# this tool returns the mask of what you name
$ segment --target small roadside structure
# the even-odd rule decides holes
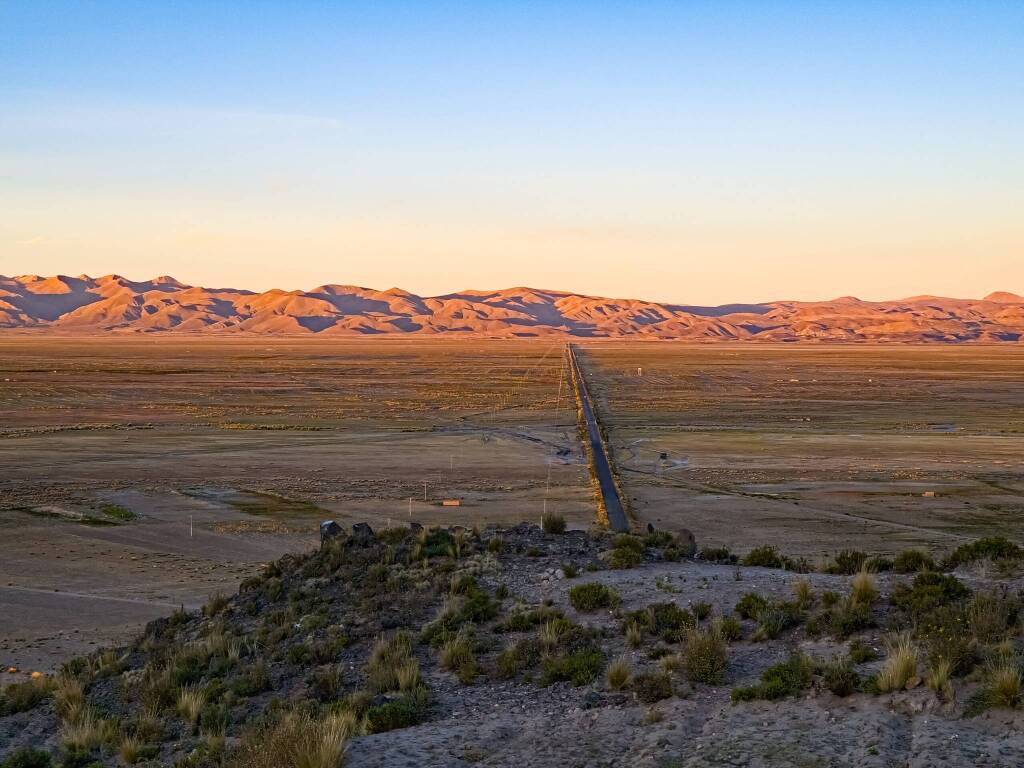
[[[443,499],[442,502],[442,506],[447,507],[457,507],[461,506],[461,499]]]

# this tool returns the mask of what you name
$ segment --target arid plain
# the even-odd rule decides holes
[[[593,498],[564,371],[562,342],[127,338],[44,339],[25,337],[0,341],[0,510],[8,554],[0,564],[0,597],[6,617],[0,642],[4,663],[49,670],[68,655],[119,640],[175,606],[197,607],[218,589],[227,593],[268,559],[314,545],[319,520],[477,524],[538,520],[544,508],[560,512],[574,528],[594,525]],[[1024,350],[978,346],[752,347],[610,342],[581,347],[590,385],[596,396],[635,525],[694,530],[700,543],[744,548],[766,543],[813,559],[854,543],[871,552],[892,552],[908,546],[948,547],[994,532],[1020,537],[1024,508]]]

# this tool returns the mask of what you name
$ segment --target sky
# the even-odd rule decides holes
[[[1024,290],[1024,2],[729,2],[303,2],[66,2],[0,0],[0,274],[122,274],[137,280],[168,273],[192,285],[300,289],[330,282],[409,290],[424,295],[525,285],[617,297],[706,304],[855,295],[874,300],[921,294],[979,297],[993,290]]]

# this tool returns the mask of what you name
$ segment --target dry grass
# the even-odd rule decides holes
[[[180,688],[177,699],[177,711],[187,722],[193,725],[198,722],[199,717],[206,702],[206,694],[203,688],[197,685],[187,685]]]
[[[619,657],[610,663],[606,672],[608,686],[614,690],[620,690],[626,687],[629,683],[632,677],[632,669],[630,664],[625,657]]]
[[[951,678],[951,673],[952,667],[948,660],[942,659],[937,662],[927,673],[925,677],[925,684],[941,698],[949,702],[953,697],[953,688]]]
[[[877,684],[879,692],[889,692],[904,689],[910,681],[917,676],[918,656],[918,648],[908,633],[902,633],[886,640],[888,655],[877,677]]]
[[[247,735],[224,763],[225,768],[340,768],[348,740],[357,730],[357,719],[350,713],[318,719],[305,714],[290,713],[278,721]]]
[[[1004,658],[995,662],[986,669],[985,678],[985,684],[989,701],[992,706],[1013,708],[1019,705],[1022,699],[1022,677],[1019,665],[1015,658]]]
[[[142,757],[142,751],[145,744],[138,737],[132,736],[127,736],[122,739],[118,748],[118,753],[122,761],[128,765],[132,765],[138,762]]]
[[[871,605],[878,597],[878,591],[874,576],[864,568],[853,577],[851,584],[851,598],[854,603],[858,605]]]
[[[366,668],[367,686],[373,693],[385,693],[400,689],[400,681],[398,671],[411,660],[412,641],[408,634],[400,632],[390,637],[380,636],[374,646]]]
[[[728,653],[727,643],[717,627],[713,626],[706,629],[696,628],[689,631],[686,636],[686,646],[683,656],[684,665],[687,676],[691,683],[699,682],[714,685],[720,684],[724,679]]]
[[[625,634],[626,641],[629,646],[633,648],[637,648],[641,645],[643,638],[643,629],[638,623],[634,622],[627,627]]]
[[[793,581],[791,585],[795,600],[799,607],[803,610],[813,602],[814,598],[811,582],[805,578],[798,578]]]
[[[419,664],[415,659],[411,659],[397,669],[398,686],[400,691],[406,692],[411,691],[419,687],[422,681]]]

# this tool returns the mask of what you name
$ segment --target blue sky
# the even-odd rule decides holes
[[[816,298],[852,293],[875,299],[926,292],[976,296],[997,288],[1024,291],[1024,11],[1022,3],[522,3],[54,3],[0,1],[0,273],[123,273],[140,278],[168,272],[194,284],[297,288],[335,281],[428,293],[519,284],[689,302]]]

